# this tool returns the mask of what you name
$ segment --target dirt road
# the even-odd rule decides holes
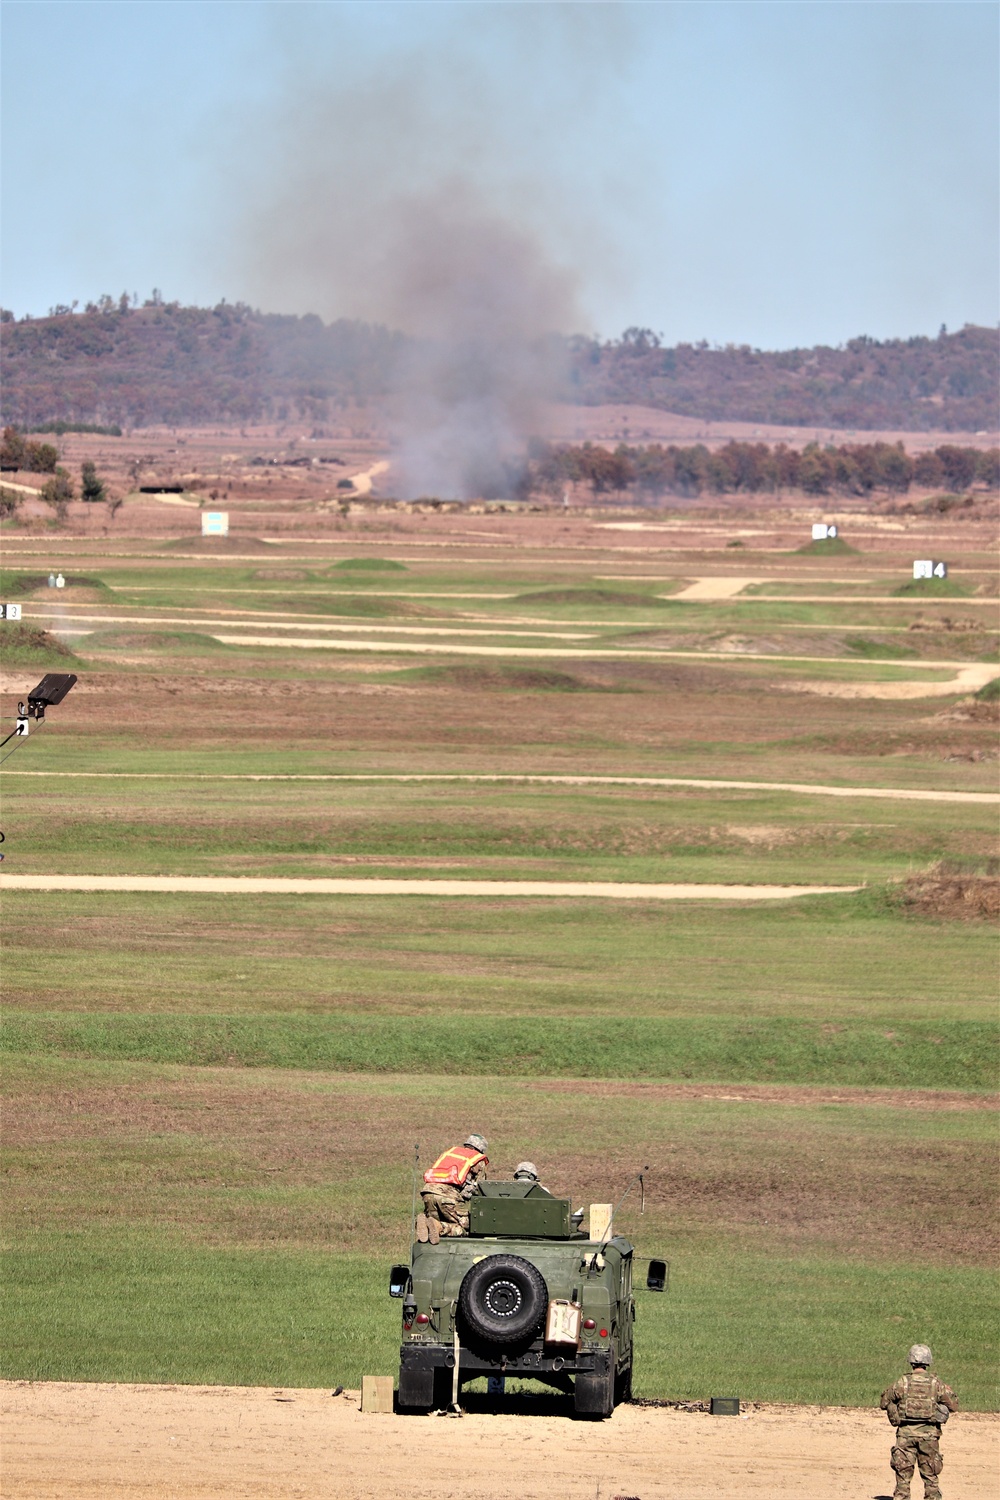
[[[324,649],[349,652],[386,652],[394,654],[436,654],[515,658],[653,660],[672,659],[685,661],[799,663],[858,666],[857,658],[795,656],[753,652],[675,651],[664,649],[591,649],[520,646],[473,645],[414,642],[267,637],[213,633],[215,639],[224,645],[294,649]],[[854,683],[800,682],[785,684],[790,691],[814,692],[832,696],[892,699],[946,696],[977,691],[997,675],[996,664],[985,665],[930,659],[905,664],[906,670],[949,670],[955,674],[946,681],[878,681]],[[904,669],[901,662],[891,662],[893,668]]]
[[[890,1429],[880,1413],[863,1409],[764,1407],[739,1418],[716,1418],[666,1409],[620,1408],[607,1423],[579,1423],[563,1415],[533,1415],[471,1411],[461,1418],[362,1415],[355,1392],[332,1398],[329,1391],[88,1384],[8,1383],[3,1387],[5,1500],[276,1500],[468,1500],[726,1500],[736,1496],[760,1500],[869,1500],[891,1494]],[[947,1500],[996,1500],[999,1423],[993,1416],[957,1417],[945,1432]]]
[[[569,882],[425,879],[258,878],[253,877],[32,875],[0,874],[0,890],[30,889],[47,890],[178,892],[239,894],[354,895],[368,896],[407,895],[465,897],[590,897],[633,900],[721,899],[745,901],[780,899],[819,894],[838,894],[859,890],[861,886],[793,885],[662,884],[629,882]]]
[[[770,793],[786,791],[798,794],[850,798],[873,798],[994,805],[1000,802],[1000,792],[842,786],[818,784],[673,777],[646,777],[512,773],[421,773],[215,773],[33,770],[14,767],[7,775],[75,779],[120,780],[346,782],[467,782],[587,786],[634,786],[639,788],[686,787],[713,791],[733,789]],[[0,693],[28,692],[35,673],[20,686],[0,681]]]

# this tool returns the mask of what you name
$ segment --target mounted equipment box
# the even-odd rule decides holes
[[[551,1197],[543,1191],[524,1197],[476,1196],[469,1201],[470,1236],[561,1239],[570,1239],[575,1234],[571,1220],[571,1204],[569,1200]]]

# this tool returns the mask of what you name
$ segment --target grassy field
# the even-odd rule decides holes
[[[983,1185],[991,1170],[994,1135],[990,1113],[960,1100],[816,1102],[806,1090],[790,1090],[783,1101],[682,1097],[664,1086],[613,1088],[446,1076],[311,1075],[291,1070],[190,1068],[20,1056],[8,1065],[12,1123],[7,1160],[8,1231],[17,1244],[6,1281],[21,1288],[9,1311],[6,1370],[25,1377],[355,1385],[364,1369],[392,1366],[397,1314],[385,1294],[385,1266],[406,1251],[408,1174],[398,1126],[429,1145],[473,1119],[514,1159],[529,1152],[544,1159],[548,1184],[585,1203],[646,1158],[653,1159],[644,1214],[627,1204],[622,1224],[641,1252],[670,1254],[673,1290],[663,1299],[640,1295],[640,1393],[700,1396],[724,1382],[756,1398],[871,1402],[875,1377],[916,1322],[928,1338],[944,1340],[952,1375],[969,1407],[991,1406],[995,1397],[983,1330],[994,1325]],[[926,1203],[935,1203],[934,1246],[927,1251]],[[918,1265],[905,1252],[915,1241],[923,1246]]]
[[[672,597],[691,579],[723,570],[713,548],[673,555],[657,579],[609,580],[624,564],[609,546],[589,560],[498,548],[491,560],[409,556],[402,567],[260,562],[82,556],[54,620],[43,557],[1,579],[6,596],[25,599],[25,628],[68,627],[81,684],[4,772],[5,870],[24,873],[325,874],[865,885],[861,892],[771,904],[162,895],[7,891],[4,896],[5,1252],[8,1262],[3,1374],[18,1378],[356,1384],[362,1372],[392,1370],[398,1327],[385,1270],[407,1248],[412,1143],[428,1154],[470,1127],[486,1131],[499,1172],[525,1155],[578,1204],[615,1197],[638,1164],[651,1163],[645,1215],[627,1203],[623,1223],[641,1252],[671,1259],[671,1293],[639,1301],[637,1390],[645,1394],[867,1403],[913,1339],[930,1341],[968,1408],[994,1408],[995,1244],[996,924],[908,902],[899,882],[931,864],[981,876],[996,868],[996,809],[979,804],[820,797],[775,790],[344,781],[223,781],[224,776],[461,772],[682,776],[942,791],[995,791],[997,703],[960,696],[903,699],[824,697],[815,686],[948,678],[923,662],[996,660],[995,619],[974,597],[990,578],[986,553],[956,558],[962,595],[901,594],[901,558],[881,553],[738,558],[780,600],[682,602]],[[316,651],[220,645],[214,633],[254,633],[255,610],[285,625],[312,616],[389,631],[384,642],[527,643],[525,660]],[[533,658],[541,629],[568,633],[567,649],[716,651],[714,659]],[[24,638],[3,666],[20,677],[57,664],[51,648]]]

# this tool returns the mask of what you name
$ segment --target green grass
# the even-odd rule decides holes
[[[405,669],[393,675],[393,680],[403,683],[423,683],[489,691],[600,692],[610,690],[606,687],[553,668],[512,666],[501,662],[472,665],[459,664]]]
[[[797,554],[816,556],[834,556],[852,554],[856,555],[858,550],[849,545],[840,535],[831,538],[815,539],[795,549]]]
[[[417,873],[518,878],[846,884],[905,877],[913,867],[947,858],[988,857],[995,849],[981,806],[808,797],[788,792],[518,784],[297,782],[246,783],[60,778],[14,774],[5,785],[8,855],[24,872],[331,875],[335,873]],[[471,694],[529,693],[538,704],[597,699],[616,690],[547,668],[470,665],[417,668],[381,679],[412,686],[457,686]],[[217,770],[221,757],[186,746],[182,758],[139,755],[82,743],[80,759],[53,736],[24,767],[77,767],[130,764],[142,770]],[[231,770],[319,770],[324,764],[256,753],[223,762]],[[343,863],[364,856],[365,871]],[[190,817],[196,788],[197,818]],[[125,634],[122,649],[138,638]]]
[[[995,702],[1000,700],[1000,677],[997,677],[978,690],[975,696],[979,701],[986,702]]]
[[[530,604],[534,605],[579,606],[600,608],[610,606],[616,608],[661,608],[669,603],[655,592],[639,592],[596,587],[572,587],[531,591],[519,594],[513,602],[517,605]],[[656,589],[661,590],[666,585],[658,584]]]
[[[138,1380],[296,1385],[357,1384],[361,1374],[395,1369],[399,1309],[385,1296],[387,1267],[408,1251],[410,1137],[423,1140],[425,1154],[461,1120],[487,1131],[498,1176],[522,1155],[538,1159],[553,1189],[583,1203],[615,1195],[638,1161],[650,1161],[645,1214],[629,1199],[620,1223],[641,1256],[664,1254],[671,1262],[671,1291],[662,1298],[639,1293],[637,1391],[679,1398],[734,1391],[744,1398],[868,1404],[913,1338],[930,1339],[968,1409],[995,1405],[987,1337],[995,1318],[984,1178],[991,1170],[994,1128],[987,1110],[888,1106],[875,1094],[846,1104],[797,1096],[788,1104],[576,1084],[427,1073],[383,1077],[63,1060],[37,1053],[8,1058],[4,1068],[10,1143],[5,1154],[7,1241],[4,1375],[20,1379]],[[927,1222],[927,1201],[940,1205],[935,1223]]]
[[[636,1028],[637,1048],[645,1020],[685,1019],[705,1028],[744,1021],[873,1024],[887,1030],[912,1023],[993,1022],[997,935],[989,922],[959,924],[906,915],[877,890],[760,905],[504,899],[43,892],[11,890],[4,893],[5,988],[20,1010],[100,1014],[111,1031],[145,1015],[234,1016],[366,1014],[450,1022],[464,1014],[469,1025],[520,1017],[558,1029],[563,1017]]]
[[[62,590],[48,589],[49,572],[42,573],[30,572],[9,568],[0,568],[0,595],[4,599],[16,598],[43,588],[47,590],[45,598],[54,603],[72,599],[74,588],[83,587],[100,592],[110,600],[115,593],[100,576],[84,576],[63,572],[67,582]]]
[[[124,652],[133,651],[167,653],[175,657],[186,657],[222,653],[234,654],[236,649],[203,632],[178,630],[144,630],[133,628],[102,631],[94,631],[79,642],[79,649],[89,655],[103,651]]]
[[[745,1020],[734,1017],[622,1020],[589,1018],[544,1020],[523,1016],[494,1020],[478,1015],[410,1018],[353,1014],[249,1016],[27,1014],[8,1010],[0,1038],[2,1049],[60,1056],[169,1063],[406,1073],[420,1067],[433,1069],[446,1055],[457,1071],[470,1072],[486,1064],[493,1073],[510,1076],[672,1079],[696,1079],[739,1083],[768,1082],[988,1090],[997,1087],[996,1027],[980,1021],[901,1021],[893,1028],[853,1022],[835,1025],[786,1018]]]
[[[65,669],[79,664],[79,659],[73,651],[56,637],[45,631],[29,624],[15,621],[0,622],[0,652],[4,667],[56,667]]]
[[[161,1236],[99,1232],[37,1235],[6,1257],[4,1283],[10,1293],[1,1370],[7,1379],[146,1382],[358,1388],[362,1373],[396,1373],[399,1343],[398,1305],[387,1297],[388,1255],[376,1261],[363,1254],[196,1248],[165,1243]],[[661,1297],[638,1291],[636,1395],[681,1399],[736,1392],[743,1399],[871,1406],[914,1336],[929,1340],[966,1410],[996,1409],[997,1396],[987,1332],[997,1326],[989,1278],[981,1273],[925,1267],[905,1259],[894,1265],[869,1266],[815,1258],[787,1259],[747,1253],[736,1243],[696,1242],[672,1253],[671,1291]]]
[[[925,578],[921,579],[910,579],[892,591],[898,596],[929,597],[967,597],[969,590],[952,578]]]
[[[844,643],[849,650],[867,658],[876,659],[880,658],[891,659],[913,658],[917,655],[915,649],[905,641],[896,641],[876,640],[867,636],[846,636]]]
[[[929,1340],[966,1407],[992,1407],[994,1119],[982,1094],[996,1085],[996,934],[989,923],[930,919],[902,911],[884,880],[937,861],[977,869],[993,855],[993,808],[746,792],[432,784],[61,780],[15,774],[5,784],[6,871],[494,875],[502,878],[869,882],[860,894],[763,905],[4,892],[5,1231],[9,1257],[4,1374],[14,1377],[337,1385],[396,1365],[399,1309],[385,1294],[386,1267],[407,1250],[410,1143],[429,1149],[469,1126],[486,1130],[499,1170],[526,1156],[577,1203],[613,1198],[639,1162],[652,1162],[645,1216],[628,1200],[622,1221],[642,1252],[672,1260],[671,1294],[639,1297],[637,1390],[644,1395],[871,1403],[914,1339]],[[988,722],[944,719],[934,701],[831,700],[784,691],[791,679],[891,680],[920,674],[892,662],[913,647],[933,656],[983,652],[970,633],[926,645],[891,635],[921,608],[837,602],[839,592],[886,590],[900,578],[900,558],[868,554],[885,579],[759,586],[831,594],[829,604],[658,600],[684,580],[606,583],[540,549],[498,553],[487,561],[293,558],[272,547],[244,563],[225,556],[254,546],[236,538],[198,560],[88,559],[85,583],[130,606],[260,608],[376,618],[459,614],[514,615],[601,622],[596,647],[618,617],[657,627],[662,643],[686,644],[725,630],[760,639],[798,624],[820,626],[862,658],[856,665],[439,661],[229,650],[223,692],[205,693],[222,646],[152,622],[93,645],[93,694],[74,697],[13,765],[30,769],[226,774],[476,770],[621,773],[994,790],[993,763],[947,758],[992,747]],[[846,575],[842,540],[803,548]],[[155,652],[128,684],[123,654],[138,641]],[[423,600],[419,591],[507,593],[507,599]],[[716,554],[683,554],[684,569],[712,573]],[[405,570],[406,600],[374,595]],[[16,569],[10,583],[29,591],[44,577]],[[988,557],[953,559],[986,573]]]

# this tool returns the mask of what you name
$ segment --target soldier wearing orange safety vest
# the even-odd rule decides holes
[[[416,1217],[416,1238],[422,1243],[436,1244],[441,1237],[457,1237],[469,1232],[468,1200],[475,1194],[480,1180],[485,1178],[488,1165],[487,1142],[481,1135],[473,1133],[466,1138],[462,1145],[444,1152],[424,1174],[424,1186],[421,1191],[425,1211]]]

